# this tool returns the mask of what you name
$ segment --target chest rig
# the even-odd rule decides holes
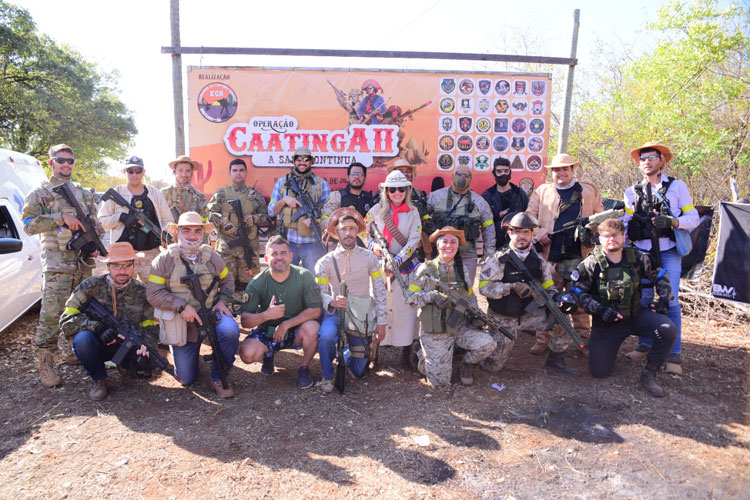
[[[488,298],[488,305],[490,309],[496,313],[506,317],[519,318],[524,312],[524,310],[533,299],[532,297],[523,299],[514,293],[511,293],[501,298],[497,299]],[[504,283],[528,282],[523,273],[517,269],[510,262],[508,253],[514,250],[507,248],[498,259],[504,265],[504,269],[502,281]],[[534,279],[541,282],[542,274],[541,261],[539,256],[532,249],[524,262]]]
[[[423,326],[424,333],[428,334],[447,333],[453,336],[456,334],[459,323],[455,326],[451,327],[447,320],[448,316],[452,313],[453,308],[449,306],[442,309],[433,304],[427,304],[419,310],[418,316]],[[464,293],[468,296],[463,283],[456,270],[456,264],[453,265],[451,272],[447,273],[441,272],[437,258],[424,263],[429,273],[433,277]]]
[[[602,251],[601,247],[598,246],[592,251],[600,268],[600,272],[597,278],[597,288],[599,302],[616,310],[626,319],[633,317],[639,312],[641,295],[640,278],[635,250],[632,246],[625,247],[623,251],[623,258],[619,266],[612,266]]]

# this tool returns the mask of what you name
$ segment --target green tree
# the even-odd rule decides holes
[[[729,197],[727,179],[732,175],[737,177],[746,194],[750,188],[750,151],[747,146],[750,123],[750,18],[747,8],[733,4],[722,10],[714,0],[699,0],[689,5],[678,1],[667,4],[659,10],[656,21],[648,25],[648,30],[659,35],[656,47],[651,53],[609,67],[607,75],[600,80],[599,96],[578,106],[570,141],[570,151],[590,167],[586,175],[597,180],[597,184],[611,189],[609,195],[620,198],[624,188],[640,176],[628,152],[647,141],[659,141],[670,147],[675,155],[669,173],[686,180],[697,203],[712,203]]]
[[[73,50],[59,45],[47,36],[39,33],[29,13],[23,9],[0,0],[0,145],[46,160],[48,146],[64,142],[74,148],[78,160],[75,177],[81,179],[104,174],[107,167],[103,159],[122,157],[136,132],[136,128],[131,113],[116,95],[115,82],[118,75],[104,73]]]

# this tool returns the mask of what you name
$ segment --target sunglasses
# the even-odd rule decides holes
[[[134,168],[127,168],[126,170],[127,174],[142,174],[144,169],[140,167],[136,167]]]
[[[75,159],[71,158],[58,157],[54,157],[53,160],[59,164],[63,164],[67,163],[70,165],[74,165],[75,163]]]
[[[408,189],[405,187],[389,187],[388,190],[389,193],[393,193],[398,192],[403,193]]]
[[[310,156],[297,156],[293,158],[296,161],[301,161],[308,162],[312,161],[312,157]]]
[[[110,268],[117,270],[126,270],[131,268],[135,265],[133,261],[128,261],[130,262],[122,263],[111,263],[109,264]]]
[[[660,158],[660,155],[656,154],[644,154],[646,155],[642,155],[639,157],[641,161],[646,161],[650,159],[655,159]]]

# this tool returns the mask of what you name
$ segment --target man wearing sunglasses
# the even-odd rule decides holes
[[[147,281],[151,262],[159,253],[161,246],[161,234],[154,234],[141,224],[128,208],[120,206],[112,200],[107,200],[102,206],[99,212],[99,217],[105,229],[110,231],[110,239],[111,243],[120,242],[129,242],[135,250],[144,254],[137,260],[135,274],[143,283]],[[135,156],[129,156],[125,161],[123,172],[127,178],[127,183],[114,188],[133,208],[145,211],[149,219],[157,225],[160,229],[165,230],[169,222],[174,222],[166,199],[160,190],[143,182],[146,172],[142,158]]]
[[[372,192],[363,190],[367,175],[367,171],[365,166],[358,162],[353,162],[347,169],[347,186],[341,190],[333,191],[328,198],[323,209],[323,214],[329,216],[337,209],[343,207],[349,207],[355,209],[363,218],[375,203]]]
[[[272,217],[280,216],[279,225],[281,235],[290,243],[293,265],[300,265],[314,274],[315,263],[323,256],[324,250],[317,238],[311,225],[318,224],[322,230],[326,229],[328,218],[322,211],[324,205],[330,194],[329,184],[323,179],[312,172],[314,159],[309,148],[305,147],[297,147],[291,160],[293,164],[290,172],[276,182],[268,207],[268,215]],[[309,195],[317,211],[321,216],[319,220],[312,221],[307,217],[303,217],[293,220],[300,203],[292,188],[293,178],[302,192]]]
[[[130,244],[124,241],[111,244],[107,258],[102,260],[107,266],[108,274],[88,278],[79,285],[65,303],[65,310],[60,320],[61,330],[66,337],[73,337],[73,347],[75,354],[92,379],[93,386],[89,394],[90,400],[99,401],[107,398],[107,373],[105,362],[113,358],[121,344],[118,332],[91,319],[81,311],[88,299],[94,298],[119,320],[128,323],[139,331],[141,339],[155,349],[160,334],[154,316],[154,308],[147,302],[145,285],[133,277],[137,255]],[[151,364],[146,346],[142,345],[129,351],[118,367],[122,376],[127,377],[135,372],[143,379],[151,376]]]
[[[452,178],[452,185],[432,192],[427,198],[427,205],[431,215],[432,224],[435,230],[448,226],[463,231],[467,245],[459,249],[459,254],[466,269],[466,281],[472,287],[476,276],[477,264],[477,254],[476,243],[481,232],[483,238],[484,256],[494,255],[496,239],[493,215],[489,205],[482,196],[470,189],[472,178],[471,167],[464,165],[458,165],[454,171]]]
[[[654,231],[658,237],[659,245],[658,253],[661,268],[666,270],[672,289],[672,297],[669,303],[667,315],[677,327],[677,337],[667,358],[665,372],[679,375],[682,374],[681,361],[681,313],[678,295],[681,271],[681,258],[676,248],[675,229],[693,230],[699,224],[699,215],[693,204],[688,188],[683,181],[664,175],[663,170],[672,158],[672,152],[665,146],[656,142],[647,142],[642,146],[631,151],[631,156],[638,165],[643,177],[641,182],[628,188],[624,194],[626,209],[627,236],[637,248],[645,252],[652,252],[651,238]],[[634,360],[645,360],[652,343],[650,338],[639,337],[639,343],[636,349],[625,355]],[[644,282],[642,301],[647,306],[654,297],[653,283]],[[651,200],[648,200],[646,185],[651,184]],[[649,205],[653,213],[648,213]]]
[[[100,237],[105,233],[96,216],[96,201],[92,192],[71,180],[75,163],[73,150],[69,145],[59,144],[50,148],[48,163],[52,171],[50,179],[28,195],[22,213],[24,229],[28,235],[40,234],[43,251],[42,255],[43,271],[43,292],[36,342],[41,383],[43,387],[53,387],[61,384],[61,379],[54,369],[54,355],[58,348],[59,328],[58,323],[66,301],[75,287],[85,278],[91,275],[93,264],[80,262],[78,251],[67,249],[67,245],[76,230],[82,229],[81,221],[77,219],[74,209],[59,195],[51,189],[66,182],[83,210],[90,215]],[[76,361],[72,351],[68,351],[66,360],[69,364]]]

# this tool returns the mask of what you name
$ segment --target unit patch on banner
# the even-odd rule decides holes
[[[528,105],[527,101],[522,99],[515,99],[512,103],[513,113],[518,115],[522,114],[526,114],[527,109]]]
[[[526,120],[523,118],[514,118],[511,123],[511,128],[516,134],[521,134],[525,132],[527,127]]]
[[[480,151],[485,151],[489,150],[490,146],[490,140],[488,136],[482,135],[476,137],[475,144],[476,149]]]
[[[524,151],[526,147],[525,142],[525,137],[518,137],[514,136],[511,140],[511,149],[518,152]]]
[[[452,113],[455,109],[455,103],[453,99],[451,98],[445,98],[440,101],[440,108],[443,113]]]
[[[470,79],[466,78],[461,80],[459,84],[459,92],[464,95],[469,95],[473,94],[474,90],[474,82]]]
[[[459,154],[457,157],[457,165],[460,166],[471,166],[472,157],[468,154]]]
[[[438,156],[438,168],[441,170],[451,170],[453,167],[453,156],[449,154],[445,153]]]
[[[537,153],[542,151],[544,144],[544,140],[540,137],[531,137],[528,142],[529,151]]]
[[[459,150],[464,151],[468,151],[472,148],[473,144],[473,140],[471,136],[467,135],[463,135],[458,138],[457,142],[457,146]]]
[[[453,150],[455,145],[453,136],[445,135],[440,138],[439,142],[439,146],[442,151],[449,151]]]
[[[213,82],[207,85],[202,89],[198,95],[197,103],[200,114],[207,120],[216,123],[222,123],[232,118],[237,110],[238,104],[236,93],[226,84]]]
[[[518,80],[514,82],[513,96],[526,96],[527,94],[527,82],[522,80]]]
[[[455,79],[451,78],[443,78],[441,82],[441,90],[446,94],[452,94],[456,87],[456,84]]]
[[[486,133],[490,130],[491,126],[491,122],[489,118],[479,118],[476,122],[476,130],[481,133]]]
[[[498,99],[495,105],[495,109],[498,114],[505,114],[507,113],[509,108],[508,101],[505,99]]]
[[[520,155],[513,155],[513,157],[511,161],[511,168],[515,170],[523,170],[524,166],[522,158]]]
[[[490,99],[486,98],[482,98],[477,102],[478,112],[481,114],[489,114],[491,110],[492,105]]]
[[[543,119],[535,118],[530,121],[529,126],[529,130],[534,134],[541,134],[544,130],[544,121]]]
[[[493,143],[493,149],[498,152],[503,152],[507,150],[508,146],[508,141],[506,137],[502,136],[498,136],[494,138]]]
[[[468,132],[472,129],[473,119],[470,117],[462,117],[464,116],[460,117],[458,121],[459,125],[459,129],[463,132]]]
[[[509,121],[508,118],[495,118],[494,121],[494,132],[497,133],[507,133],[508,131],[508,125]]]
[[[489,158],[487,155],[481,154],[476,156],[474,165],[474,169],[478,171],[485,171],[489,170],[490,166],[489,162]]]
[[[441,128],[443,132],[450,132],[454,131],[455,127],[455,122],[453,117],[449,116],[446,116],[441,118]]]
[[[466,114],[474,113],[473,112],[474,105],[473,98],[467,98],[460,98],[460,112]]]
[[[510,91],[510,85],[508,81],[506,80],[498,80],[495,85],[495,90],[496,94],[502,96],[507,95]]]
[[[531,82],[531,90],[533,95],[537,96],[541,96],[545,95],[546,91],[546,83],[547,82],[543,81],[536,80]]]
[[[540,156],[536,155],[531,155],[527,161],[527,168],[529,171],[536,172],[541,170],[543,165],[542,164],[542,160]]]
[[[520,180],[518,184],[520,188],[526,192],[528,196],[531,196],[531,194],[533,190],[535,185],[533,179],[532,179],[528,177],[525,177]]]
[[[543,115],[545,110],[544,101],[540,100],[534,100],[533,102],[532,100],[531,113],[533,115],[539,116]]]
[[[492,87],[492,82],[489,80],[483,79],[478,81],[478,88],[479,92],[483,95],[487,95],[490,91]]]

